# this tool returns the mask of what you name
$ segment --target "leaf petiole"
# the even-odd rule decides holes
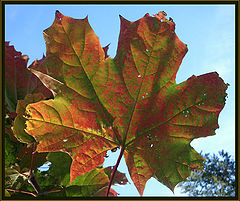
[[[116,172],[117,172],[117,169],[119,165],[124,152],[125,146],[124,146],[120,148],[122,149],[121,150],[116,164],[114,167],[113,171],[111,175],[110,181],[108,185],[107,192],[106,191],[105,197],[108,197],[110,190],[113,180],[114,177]]]

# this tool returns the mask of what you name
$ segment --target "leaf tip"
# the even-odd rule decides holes
[[[110,43],[104,47],[103,48],[105,55],[105,59],[109,57],[108,53],[107,55],[108,48],[109,50]]]
[[[154,15],[154,17],[155,17],[160,20],[160,21],[165,19],[167,15],[165,11],[160,11],[159,13]]]
[[[63,14],[58,10],[56,10],[55,13],[55,18],[61,20],[61,19],[63,16]]]
[[[149,17],[150,16],[149,13],[147,13],[143,16],[145,17]]]
[[[125,31],[127,28],[132,22],[126,19],[120,15],[119,14],[120,20],[120,29],[121,31],[119,32]]]
[[[86,16],[83,20],[89,21],[88,20],[88,15],[86,15]]]
[[[170,186],[169,188],[172,192],[174,195],[174,190],[175,186]]]
[[[27,63],[29,59],[28,55],[22,55],[22,57],[21,58]]]
[[[121,23],[128,23],[126,22],[130,23],[131,22],[126,19],[121,15],[119,15],[119,16]]]
[[[58,10],[55,11],[55,15],[59,16],[57,15],[62,15],[60,11]]]

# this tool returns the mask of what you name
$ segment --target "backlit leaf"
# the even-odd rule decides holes
[[[63,152],[52,152],[48,154],[47,158],[50,163],[51,161],[51,164],[48,173],[55,177],[59,185],[68,185],[70,180],[70,169],[72,161],[71,157],[67,154]]]
[[[36,92],[35,93],[39,92],[43,93],[46,97],[50,97],[51,96],[51,92],[40,82],[38,78],[27,69],[27,64],[29,57],[26,55],[22,55],[22,53],[15,50],[14,46],[9,46],[9,42],[5,42],[5,101],[7,102],[9,111],[11,112],[15,112],[17,103],[17,100],[21,100],[24,99],[27,94]]]
[[[77,177],[71,184],[69,184],[70,178],[70,169],[72,161],[71,158],[68,154],[61,152],[50,152],[47,158],[51,163],[48,173],[50,176],[56,178],[56,184],[66,186],[66,195],[69,196],[94,196],[92,195],[98,196],[105,195],[107,188],[108,183],[109,183],[112,172],[112,167],[104,168],[99,167],[87,173]],[[116,176],[113,182],[115,184],[123,185],[128,183],[126,176],[122,172],[116,171]],[[116,196],[116,192],[111,189],[112,195]]]
[[[6,188],[19,189],[24,185],[27,179],[27,178],[20,173],[19,167],[15,166],[16,167],[9,168],[5,168],[5,186]]]
[[[93,196],[104,196],[107,190],[107,186],[108,186],[110,180],[110,176],[106,174],[106,169],[102,168],[97,168],[83,175],[77,177],[71,184],[67,186],[66,191],[66,195],[71,197],[80,196],[86,197]],[[123,180],[124,180],[126,184],[127,182],[125,175],[125,174],[118,172],[116,174],[120,176],[114,180],[113,184],[117,184],[116,183],[120,184],[122,179]],[[111,191],[110,196],[117,196],[117,194],[112,188]]]
[[[23,99],[25,100],[19,100],[17,106],[16,110],[17,116],[14,121],[14,124],[12,128],[13,132],[15,136],[20,142],[27,143],[31,143],[35,142],[34,138],[32,136],[25,132],[26,124],[25,126],[26,120],[25,116],[24,118],[26,106],[31,103],[34,103],[45,99],[45,97],[40,93],[36,94],[29,94]]]
[[[168,20],[165,12],[160,12],[152,17],[148,14],[135,22],[131,22],[120,16],[121,24],[117,53],[114,59],[106,56],[106,50],[101,47],[99,40],[90,26],[87,18],[78,20],[63,15],[57,10],[55,19],[52,25],[44,31],[47,52],[46,57],[39,61],[34,62],[30,67],[31,71],[51,90],[55,97],[50,100],[37,102],[27,106],[26,111],[28,118],[26,131],[39,143],[37,151],[42,152],[53,152],[60,151],[67,152],[73,159],[71,166],[70,181],[74,183],[74,179],[92,171],[103,163],[106,152],[119,146],[124,149],[124,154],[130,175],[141,196],[147,180],[153,177],[173,190],[177,183],[189,177],[191,169],[201,169],[203,165],[203,158],[190,146],[190,142],[196,138],[213,135],[218,127],[218,116],[224,106],[227,86],[216,72],[206,74],[198,76],[193,76],[183,83],[176,84],[176,75],[183,58],[187,52],[187,46],[179,40],[175,32],[175,24],[172,19]]]

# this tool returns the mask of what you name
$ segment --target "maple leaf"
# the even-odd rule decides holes
[[[110,181],[110,179],[111,173],[109,176],[109,170],[112,174],[112,169],[110,170],[107,168],[102,168],[98,167],[93,170],[82,175],[77,177],[71,184],[67,185],[67,187],[66,192],[67,196],[82,196],[86,197],[93,196],[104,196],[106,193],[108,185]],[[113,181],[113,185],[114,184],[124,185],[124,183],[128,183],[125,174],[122,173],[117,171],[118,177]],[[112,189],[110,189],[110,196],[117,196],[117,192]]]
[[[97,37],[88,22],[87,18],[79,20],[65,16],[57,11],[53,24],[44,31],[47,53],[45,58],[32,64],[29,69],[54,93],[54,100],[41,101],[27,106],[26,111],[29,116],[26,131],[36,139],[39,143],[37,151],[41,152],[62,151],[69,153],[73,160],[70,173],[71,182],[77,177],[96,168],[103,163],[106,151],[121,145],[120,159],[124,153],[130,175],[141,196],[148,178],[154,177],[173,190],[177,183],[189,176],[192,169],[197,168],[201,169],[204,159],[190,146],[190,142],[195,138],[213,135],[218,125],[217,120],[220,112],[224,106],[227,86],[216,72],[198,76],[193,76],[183,83],[176,84],[176,75],[183,58],[187,52],[187,46],[181,42],[175,33],[175,23],[171,20],[166,19],[166,13],[161,12],[152,17],[148,14],[133,23],[120,16],[121,24],[117,53],[116,58],[105,57],[106,53],[101,46]]]
[[[25,132],[25,126],[26,128],[25,122],[26,124],[26,119],[24,116],[26,107],[28,104],[37,102],[41,100],[43,100],[46,98],[40,93],[36,93],[38,94],[29,94],[25,96],[24,100],[19,100],[17,106],[16,111],[17,115],[15,119],[14,120],[12,130],[15,137],[21,142],[30,144],[31,143],[35,142],[34,138],[32,136]]]
[[[29,57],[26,55],[22,55],[22,53],[15,50],[14,46],[9,46],[9,42],[5,42],[5,99],[8,105],[8,109],[12,112],[16,110],[17,100],[21,100],[24,99],[27,94],[40,92],[44,94],[46,98],[47,97],[51,97],[51,93],[42,83],[38,78],[27,69],[27,64]]]
[[[25,177],[20,173],[19,166],[15,166],[12,168],[5,168],[5,186],[8,187],[18,189],[22,186],[24,185],[24,181],[25,181],[28,179]]]
[[[70,168],[72,160],[68,154],[61,152],[52,152],[48,154],[47,158],[51,163],[48,173],[58,180],[58,184],[66,186],[65,189],[67,196],[94,196],[92,195],[98,196],[105,195],[108,183],[109,183],[111,174],[113,170],[113,167],[101,168],[103,167],[98,167],[91,171],[87,173],[77,177],[71,184],[69,184],[70,176]],[[117,174],[113,183],[114,184],[124,185],[128,183],[125,175],[117,170]],[[116,196],[116,192],[112,190],[112,196]]]

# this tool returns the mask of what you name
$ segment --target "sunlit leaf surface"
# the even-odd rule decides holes
[[[31,104],[26,107],[27,119],[27,133],[33,136],[39,144],[37,150],[39,152],[49,152],[62,151],[67,153],[73,158],[70,174],[70,182],[74,182],[75,178],[93,170],[103,163],[107,151],[120,146],[124,149],[124,154],[130,175],[141,196],[147,180],[153,177],[173,190],[177,183],[189,176],[192,169],[202,169],[203,158],[190,146],[190,142],[195,138],[213,135],[218,127],[218,115],[224,106],[227,86],[216,72],[192,77],[180,84],[176,84],[176,75],[183,58],[187,52],[187,46],[179,40],[175,32],[175,24],[172,20],[168,20],[165,13],[161,12],[153,17],[148,14],[133,23],[120,16],[121,24],[117,53],[114,59],[107,56],[107,48],[103,49],[100,44],[98,38],[90,26],[87,19],[75,19],[65,16],[57,11],[55,19],[52,25],[44,31],[47,52],[46,57],[39,61],[34,62],[30,67],[31,71],[51,90],[55,97],[52,99]]]

